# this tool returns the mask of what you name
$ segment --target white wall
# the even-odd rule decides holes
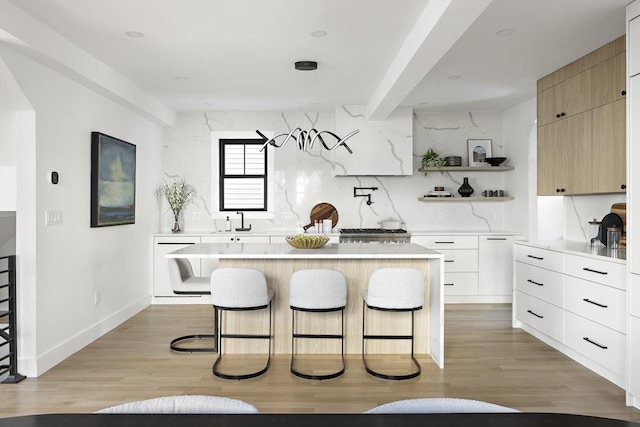
[[[20,366],[21,374],[39,375],[148,304],[150,284],[150,233],[157,228],[158,216],[154,194],[155,185],[161,176],[163,131],[159,126],[135,113],[4,46],[1,57],[33,108],[35,120],[29,129],[29,119],[17,119],[18,140],[24,140],[17,149],[18,179],[17,248],[19,258]],[[131,225],[90,229],[90,131],[98,131],[129,141],[137,146],[136,224]],[[62,211],[63,224],[44,226],[44,213],[48,208]],[[60,183],[54,186],[47,181],[48,174],[54,170],[60,173]],[[98,305],[93,304],[96,292],[101,297]]]
[[[440,174],[432,171],[426,178],[418,170],[422,155],[431,147],[443,155],[460,155],[467,160],[467,138],[493,139],[493,155],[519,151],[508,144],[526,144],[530,128],[525,137],[514,135],[521,131],[520,127],[509,131],[512,136],[505,145],[503,135],[503,114],[494,112],[462,112],[458,113],[414,113],[413,176],[399,177],[332,177],[332,153],[321,152],[318,147],[311,153],[301,153],[291,144],[279,150],[270,149],[275,156],[276,177],[276,218],[272,220],[250,220],[254,230],[279,230],[293,232],[309,222],[309,212],[316,203],[327,202],[334,204],[339,212],[338,227],[377,227],[377,222],[392,217],[405,221],[409,230],[502,230],[504,226],[505,205],[512,202],[442,203],[418,202],[418,198],[440,184],[455,193],[466,175],[478,195],[485,189],[505,189],[517,198],[526,196],[520,187],[511,187],[511,182],[523,182],[525,178],[514,179],[527,170],[517,163],[515,171],[504,173],[456,172]],[[324,114],[303,116],[298,123],[295,113],[263,112],[202,112],[179,115],[176,128],[166,130],[164,161],[165,178],[183,176],[198,189],[199,196],[197,202],[189,207],[185,215],[187,231],[211,231],[224,229],[224,220],[211,220],[208,213],[211,205],[210,186],[210,132],[215,131],[242,131],[258,129],[281,133],[297,126],[309,127],[313,123],[320,129],[333,129],[333,114]],[[366,206],[364,198],[353,198],[353,186],[380,188],[372,194],[373,205]],[[367,143],[356,136],[348,142],[357,157],[360,150],[367,150]],[[160,230],[167,231],[170,227],[170,219],[167,215]],[[293,220],[281,220],[282,213],[293,212]],[[193,220],[193,212],[201,212],[200,221]],[[524,114],[516,110],[514,117]],[[441,211],[445,219],[439,220]],[[524,223],[514,225],[525,227]]]

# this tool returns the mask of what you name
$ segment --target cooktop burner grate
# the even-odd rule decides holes
[[[408,232],[403,229],[393,229],[371,228],[341,228],[339,230],[340,234],[405,234]]]

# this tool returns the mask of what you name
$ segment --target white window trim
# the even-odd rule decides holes
[[[219,172],[220,139],[255,139],[259,138],[256,132],[242,131],[226,131],[224,132],[212,132],[211,145],[211,219],[224,219],[231,214],[228,210],[221,213],[219,203]],[[274,150],[272,150],[267,157],[267,211],[244,211],[244,215],[246,219],[274,219],[275,187],[275,173]],[[264,130],[262,133],[268,138],[272,138],[275,133]]]

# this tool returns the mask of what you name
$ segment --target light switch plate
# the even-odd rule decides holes
[[[45,213],[45,225],[53,225],[62,224],[62,211],[60,210],[46,210]]]

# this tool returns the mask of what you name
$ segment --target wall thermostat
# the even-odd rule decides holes
[[[50,173],[50,180],[51,184],[58,184],[59,180],[59,176],[58,172],[54,171]]]

